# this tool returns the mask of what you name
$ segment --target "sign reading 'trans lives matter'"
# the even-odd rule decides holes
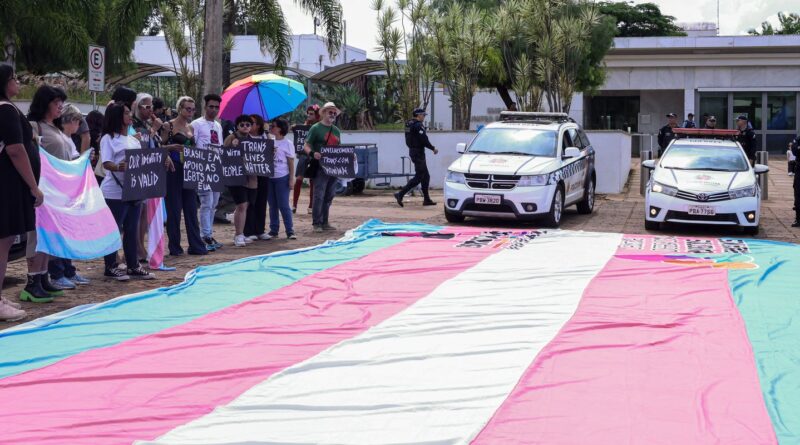
[[[327,175],[340,178],[354,178],[356,174],[356,169],[355,146],[351,145],[340,145],[336,146],[323,146],[320,150],[321,157],[320,164]]]
[[[248,138],[240,141],[238,147],[242,152],[244,156],[244,167],[247,174],[265,177],[272,177],[274,173],[274,141],[270,139],[256,139]]]

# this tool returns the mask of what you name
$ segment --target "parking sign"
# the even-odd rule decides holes
[[[89,55],[88,66],[88,83],[89,91],[94,92],[103,92],[105,89],[105,51],[104,47],[90,45],[88,55]]]

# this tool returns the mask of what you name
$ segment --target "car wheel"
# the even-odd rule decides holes
[[[656,221],[653,221],[645,220],[645,229],[648,230],[657,231],[661,229],[661,223]]]
[[[351,182],[353,187],[353,194],[357,194],[358,195],[362,194],[365,189],[365,180],[360,178],[356,178]]]
[[[755,236],[758,235],[759,231],[759,226],[746,226],[748,227],[743,227],[743,233],[747,235]]]
[[[465,217],[462,215],[457,213],[453,213],[446,211],[445,212],[445,218],[448,222],[453,223],[460,223],[464,221]]]
[[[564,201],[563,185],[559,184],[554,195],[549,213],[544,217],[544,224],[549,227],[557,228],[560,224],[561,219],[563,215]]]
[[[595,186],[593,178],[590,178],[585,191],[585,196],[583,200],[577,203],[577,210],[579,214],[590,214],[592,213],[595,201]]]

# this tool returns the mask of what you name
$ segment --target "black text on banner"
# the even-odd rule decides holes
[[[148,150],[134,149],[125,151],[126,169],[124,173],[110,172],[106,174],[115,174],[117,178],[124,177],[122,199],[124,201],[135,201],[166,196],[166,170],[165,163],[167,155],[166,149],[157,148]]]
[[[238,147],[225,147],[221,156],[223,175],[223,184],[227,186],[241,186],[245,185],[246,181],[244,165],[244,155],[242,149]]]
[[[323,146],[320,150],[321,155],[320,164],[327,175],[340,178],[354,178],[356,174],[355,169],[355,146],[349,145],[341,145],[337,146]]]
[[[248,138],[240,141],[239,146],[244,155],[244,164],[246,173],[252,175],[267,177],[272,177],[274,170],[274,141],[270,139],[252,139]]]
[[[208,191],[224,191],[224,185],[222,182],[222,166],[220,156],[221,147],[217,145],[209,145],[204,149],[193,147],[184,147],[183,182],[183,188],[188,189],[197,190],[201,192]]]

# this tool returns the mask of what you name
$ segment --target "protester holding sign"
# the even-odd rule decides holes
[[[100,152],[102,165],[106,172],[101,188],[107,204],[113,215],[123,235],[123,249],[127,266],[127,271],[118,268],[116,263],[117,257],[116,252],[106,255],[104,276],[121,281],[128,281],[131,276],[142,279],[152,279],[155,277],[139,266],[137,254],[138,236],[138,227],[140,215],[140,201],[123,201],[122,197],[126,171],[125,154],[126,150],[142,149],[139,140],[128,135],[128,128],[132,125],[131,110],[126,105],[113,105],[106,110],[103,133]]]
[[[256,195],[253,204],[248,206],[244,230],[244,236],[252,241],[257,239],[268,240],[272,238],[266,233],[266,219],[268,196],[270,177],[258,176],[257,181]],[[264,119],[255,113],[250,115],[252,125],[250,132],[250,138],[255,139],[267,139],[268,135],[264,130],[265,124]]]
[[[248,174],[244,185],[236,185],[228,187],[236,206],[234,213],[234,224],[235,230],[234,245],[238,247],[244,247],[247,243],[252,242],[243,235],[248,205],[254,201],[256,192],[257,184],[256,176]],[[236,118],[235,123],[237,129],[235,133],[228,136],[224,142],[224,146],[232,150],[240,150],[239,145],[241,141],[248,138],[252,124],[250,116],[246,115],[241,115]],[[241,156],[245,157],[243,151]]]
[[[134,105],[132,123],[134,131],[138,134],[143,148],[154,149],[160,147],[160,139],[159,132],[163,122],[154,114],[153,107],[153,98],[150,94],[144,93],[138,93]],[[141,207],[141,212],[139,224],[139,235],[138,256],[140,263],[147,259],[147,250],[144,244],[149,226],[149,222],[147,214],[147,207],[151,204],[145,201]],[[160,203],[163,198],[151,198],[156,200]],[[171,168],[171,159],[169,168]]]
[[[329,175],[319,166],[320,152],[321,147],[340,144],[340,129],[333,124],[340,111],[333,102],[328,102],[320,109],[321,121],[310,128],[304,148],[306,154],[311,157],[307,167],[306,174],[313,178],[315,187],[313,199],[312,214],[314,232],[319,233],[325,230],[337,230],[329,224],[329,210],[335,195],[335,188],[338,178]]]
[[[294,135],[296,141],[299,136],[302,136],[303,140],[297,152],[297,164],[295,172],[296,179],[294,186],[292,209],[293,213],[296,212],[297,206],[301,191],[303,180],[305,176],[305,170],[309,159],[304,150],[305,141],[309,128],[320,121],[319,109],[319,105],[315,104],[308,107],[306,112],[307,116],[303,126],[298,130],[295,126]],[[314,186],[312,178],[309,178],[309,202],[307,212],[312,213],[313,194]]]
[[[289,130],[288,122],[283,119],[276,119],[270,127],[270,133],[275,137],[274,166],[274,176],[269,179],[269,195],[270,237],[278,237],[280,227],[279,212],[283,219],[287,238],[296,239],[293,227],[292,213],[289,203],[289,194],[294,185],[294,170],[295,152],[294,145],[285,138]]]
[[[44,197],[38,186],[40,167],[40,160],[37,148],[33,141],[32,128],[23,114],[10,100],[19,93],[19,85],[13,67],[7,64],[0,64],[0,191],[0,268],[0,293],[7,268],[8,254],[16,236],[35,231],[36,218],[34,208],[42,204]],[[0,321],[15,321],[23,318],[27,315],[18,303],[13,302],[0,295]],[[34,276],[28,274],[28,286],[32,281],[41,287],[41,275]]]
[[[193,129],[197,148],[205,150],[209,144],[218,145],[222,142],[222,126],[216,119],[220,109],[221,97],[216,94],[206,94],[204,98],[204,113],[202,117],[190,122]],[[223,246],[213,236],[213,223],[215,210],[218,204],[220,192],[213,190],[208,189],[198,191],[200,202],[200,208],[199,215],[201,236],[209,252]]]
[[[189,246],[188,251],[189,255],[204,255],[208,253],[208,249],[201,237],[198,219],[198,196],[196,190],[184,188],[183,180],[184,176],[183,153],[184,148],[194,146],[194,132],[190,123],[195,110],[195,102],[191,97],[183,96],[176,101],[177,117],[165,124],[161,130],[161,138],[164,143],[163,147],[169,150],[174,166],[174,172],[167,172],[167,194],[165,200],[167,212],[167,229],[169,254],[175,256],[182,255],[180,222],[182,212]]]

